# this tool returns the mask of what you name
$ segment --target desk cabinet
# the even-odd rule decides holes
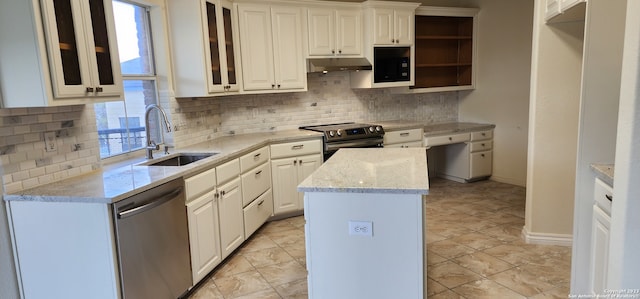
[[[492,172],[493,152],[493,130],[485,130],[476,132],[434,136],[425,137],[424,144],[428,148],[429,164],[435,172],[437,176],[460,182],[469,182],[487,178],[491,176]]]

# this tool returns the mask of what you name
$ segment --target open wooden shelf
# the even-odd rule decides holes
[[[448,16],[416,15],[415,20],[415,85],[411,88],[424,88],[458,86],[467,86],[472,84],[473,56],[473,17],[461,16]]]

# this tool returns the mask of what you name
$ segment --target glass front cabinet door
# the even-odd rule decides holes
[[[54,0],[50,1],[41,1],[44,30],[45,34],[53,92],[54,98],[101,97],[121,98],[123,94],[123,90],[115,31],[112,4],[110,0]]]
[[[208,72],[208,88],[210,93],[233,91],[238,91],[239,87],[237,81],[236,66],[234,54],[234,44],[232,28],[232,4],[227,1],[205,1],[206,6],[204,19],[207,20],[204,30],[207,35],[206,43],[209,51],[206,54],[207,65],[211,66],[210,72]]]

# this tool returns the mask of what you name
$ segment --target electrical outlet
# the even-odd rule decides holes
[[[372,222],[368,221],[349,221],[349,235],[358,236],[367,236],[372,237],[373,232],[372,229]]]
[[[45,151],[48,152],[52,152],[57,151],[56,137],[56,133],[54,132],[45,132],[44,135],[45,147]]]

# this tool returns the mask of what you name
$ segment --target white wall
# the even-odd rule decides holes
[[[640,278],[640,238],[640,218],[638,214],[640,207],[640,145],[640,21],[637,16],[640,15],[640,1],[628,0],[627,5],[624,52],[623,56],[618,120],[615,165],[614,198],[612,205],[609,266],[607,288],[614,290],[638,290]]]
[[[544,20],[545,10],[544,1],[535,1],[533,36],[531,87],[530,98],[526,209],[524,233],[528,241],[542,243],[556,239],[561,243],[571,243],[572,232],[578,125],[584,22],[576,22],[547,25]]]
[[[527,157],[527,142],[531,61],[531,42],[533,11],[533,0],[507,0],[485,1],[476,0],[468,4],[472,7],[480,7],[478,30],[478,37],[476,66],[476,89],[472,91],[464,91],[459,93],[459,121],[490,123],[497,125],[494,132],[494,156],[492,180],[523,186],[526,184]]]
[[[573,237],[572,272],[571,294],[584,294],[589,291],[590,257],[593,211],[594,173],[590,168],[591,163],[613,163],[615,156],[616,130],[620,89],[620,79],[622,59],[626,5],[626,1],[589,0],[585,20],[585,30],[579,131],[577,155]]]

